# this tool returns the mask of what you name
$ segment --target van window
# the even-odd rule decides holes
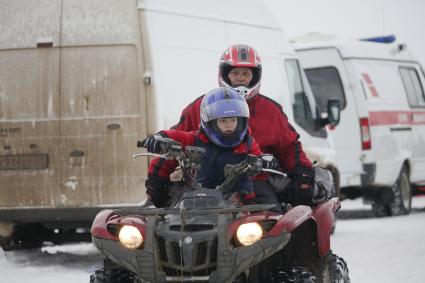
[[[417,72],[416,69],[409,67],[400,67],[399,69],[401,78],[407,94],[410,107],[425,107],[425,96],[424,91]]]
[[[327,111],[327,103],[330,98],[338,98],[340,101],[341,109],[344,109],[346,106],[346,101],[345,97],[342,82],[338,70],[334,67],[326,67],[305,69],[306,74],[314,95],[319,105],[321,111],[323,112]]]
[[[317,136],[321,136],[318,130],[315,119],[313,117],[310,105],[308,99],[306,95],[304,86],[302,80],[300,67],[298,61],[293,59],[285,60],[285,66],[289,87],[291,94],[291,98],[295,122],[308,132],[313,135]]]

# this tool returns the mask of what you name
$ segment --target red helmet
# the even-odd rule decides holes
[[[245,44],[236,44],[226,49],[220,58],[218,80],[220,86],[229,87],[234,89],[237,91],[247,100],[253,97],[259,93],[261,78],[262,67],[261,64],[261,59],[255,50],[251,47]],[[252,70],[253,77],[248,87],[242,86],[235,87],[231,85],[228,75],[231,70],[237,67],[246,67]]]

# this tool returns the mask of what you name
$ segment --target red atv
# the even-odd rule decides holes
[[[242,174],[254,175],[267,169],[262,169],[257,157],[250,156],[244,161],[235,165],[227,165],[225,169],[226,180],[215,190],[203,189],[195,180],[196,172],[202,160],[203,149],[196,147],[183,147],[173,144],[162,157],[177,160],[183,173],[183,178],[176,190],[181,193],[170,208],[151,208],[108,210],[101,211],[95,218],[91,231],[93,243],[101,253],[124,270],[115,282],[291,282],[350,282],[346,263],[330,251],[330,236],[335,213],[341,207],[338,198],[327,199],[312,207],[283,205],[284,213],[276,213],[268,211],[273,205],[237,205],[237,194],[229,191],[237,177]],[[91,278],[91,282],[105,282],[97,279],[101,277],[102,270],[98,270]],[[136,154],[135,157],[153,154]],[[284,174],[277,171],[273,173]]]

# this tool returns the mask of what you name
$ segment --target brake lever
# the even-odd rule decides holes
[[[176,157],[179,155],[181,147],[173,144],[170,148],[170,150],[165,154],[154,153],[148,152],[141,153],[135,154],[132,155],[133,158],[146,157],[157,157],[165,159],[177,159]]]
[[[167,156],[162,154],[159,154],[147,152],[145,153],[134,154],[133,153],[132,158],[137,158],[146,156],[150,156],[163,158],[167,158]]]
[[[265,172],[267,172],[283,176],[284,177],[288,177],[287,174],[284,173],[277,170],[271,169],[266,169],[264,168],[260,171]]]

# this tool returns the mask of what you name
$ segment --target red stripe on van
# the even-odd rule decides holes
[[[425,111],[376,111],[372,112],[369,112],[369,122],[371,126],[392,125],[408,125],[425,124]]]
[[[372,96],[377,97],[379,96],[377,91],[375,87],[372,85],[370,85],[369,88],[370,91]]]
[[[368,73],[363,73],[361,74],[363,79],[366,83],[372,96],[375,97],[379,97],[378,92],[373,83]]]
[[[370,78],[369,74],[365,73],[363,73],[361,74],[363,78],[366,83],[366,84],[371,85],[372,83],[371,79]]]

